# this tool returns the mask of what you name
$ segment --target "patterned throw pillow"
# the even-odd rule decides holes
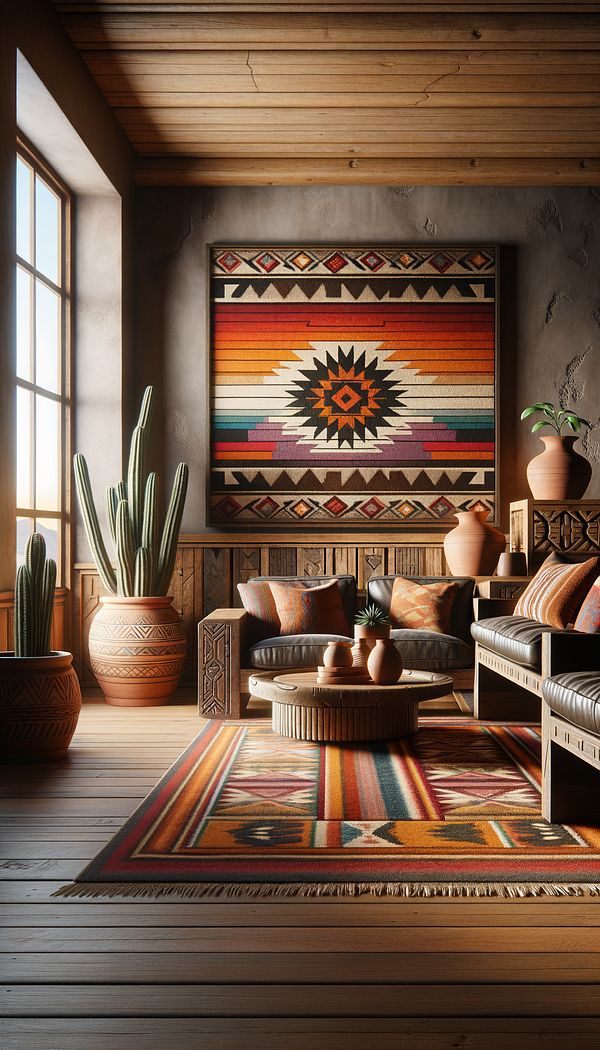
[[[576,630],[587,633],[600,633],[600,575],[594,582],[585,599],[578,613],[574,626]]]
[[[548,559],[540,568],[520,597],[514,611],[515,615],[525,617],[561,629],[567,628],[573,621],[592,582],[598,574],[600,567],[600,558],[591,558],[579,563],[556,563],[555,559]]]
[[[277,581],[271,581],[270,586],[279,618],[281,635],[300,634],[320,634],[349,636],[350,632],[341,597],[339,586],[335,579],[323,585],[304,588]]]
[[[257,581],[256,582],[238,583],[237,587],[244,609],[249,613],[248,630],[248,642],[250,643],[279,635],[280,631],[280,621],[269,582]]]
[[[453,602],[459,589],[459,583],[420,584],[405,578],[397,577],[393,584],[390,606],[390,617],[393,627],[398,628],[418,630],[428,630],[445,634],[449,632]]]

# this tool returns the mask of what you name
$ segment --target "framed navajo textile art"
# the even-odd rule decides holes
[[[434,524],[451,518],[456,510],[496,508],[496,249],[490,246],[328,247],[220,247],[210,251],[211,345],[211,465],[209,502],[211,523],[264,526],[389,526]]]

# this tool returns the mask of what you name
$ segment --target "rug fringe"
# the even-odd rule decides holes
[[[434,897],[467,898],[497,897],[510,899],[545,896],[600,896],[600,884],[583,883],[563,884],[541,883],[415,883],[395,882],[361,883],[146,883],[77,882],[60,887],[52,896],[61,898],[128,897],[180,897],[186,899],[210,897],[311,897],[330,896],[334,897],[368,895],[380,897]]]

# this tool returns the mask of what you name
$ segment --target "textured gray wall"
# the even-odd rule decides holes
[[[208,393],[207,245],[212,243],[269,244],[492,243],[502,245],[500,356],[501,396],[500,434],[501,522],[506,528],[508,502],[530,495],[524,475],[527,462],[543,446],[519,419],[520,409],[534,400],[564,401],[596,424],[580,443],[595,467],[587,497],[600,498],[600,190],[575,188],[343,187],[264,187],[215,189],[140,189],[137,198],[137,379],[140,388],[149,381],[158,386],[159,408],[154,429],[154,464],[170,475],[181,458],[190,464],[191,482],[183,528],[187,533],[205,530]]]

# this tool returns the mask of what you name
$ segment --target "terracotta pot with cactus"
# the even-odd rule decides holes
[[[355,615],[355,622],[354,635],[356,641],[364,639],[369,650],[373,649],[377,640],[390,638],[391,622],[389,617],[377,603],[368,604]]]
[[[116,554],[116,568],[112,565],[104,542],[92,493],[88,468],[84,456],[77,454],[74,458],[76,488],[90,545],[101,580],[110,594],[100,600],[101,606],[92,623],[89,639],[89,649],[92,669],[109,703],[119,706],[149,706],[165,703],[176,689],[184,664],[186,644],[183,623],[168,594],[175,561],[178,537],[188,484],[188,467],[184,462],[178,465],[162,530],[158,522],[158,478],[153,471],[144,478],[144,465],[153,405],[153,388],[148,386],[144,394],[138,420],[131,439],[127,479],[107,489],[107,508],[110,531]]]
[[[44,538],[35,532],[27,543],[24,565],[18,569],[15,588],[14,652],[0,652],[0,753],[5,760],[45,761],[59,759],[66,754],[77,724],[81,705],[81,694],[78,680],[72,665],[72,653],[50,650],[50,636],[56,577],[56,562],[47,558]]]

